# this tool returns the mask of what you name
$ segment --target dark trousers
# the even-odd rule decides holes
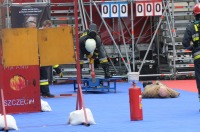
[[[49,78],[49,71],[51,67],[49,66],[43,66],[45,67],[40,67],[40,78],[41,82],[43,80],[48,80],[46,81],[48,84],[46,85],[40,85],[40,91],[42,95],[48,95],[50,93],[49,86],[48,78]]]
[[[51,70],[51,66],[42,66],[44,67],[40,67],[40,80],[48,80],[50,71]]]
[[[198,60],[194,60],[194,65],[195,75],[196,81],[198,92],[199,98],[200,96],[200,59],[196,59]]]

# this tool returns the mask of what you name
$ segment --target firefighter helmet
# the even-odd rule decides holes
[[[97,35],[96,31],[92,30],[91,31],[90,29],[88,34],[91,38],[95,38]]]
[[[199,14],[200,14],[200,3],[199,3],[195,5],[193,9],[193,12],[195,16]]]
[[[96,47],[96,41],[93,39],[87,39],[85,42],[85,47],[88,52],[94,52],[94,51]]]
[[[93,23],[89,26],[89,31],[88,35],[93,38],[96,38],[97,34],[97,25]]]

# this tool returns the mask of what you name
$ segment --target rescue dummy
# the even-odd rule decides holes
[[[180,94],[180,93],[170,88],[158,81],[157,80],[155,84],[146,85],[143,92],[142,93],[142,97],[145,98],[175,98],[179,96]]]

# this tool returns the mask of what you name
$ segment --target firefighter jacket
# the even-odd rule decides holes
[[[80,52],[80,63],[83,64],[84,59],[84,55],[85,55],[89,58],[93,57],[91,58],[95,59],[98,58],[100,62],[101,63],[108,62],[107,58],[102,45],[101,40],[99,36],[100,35],[96,35],[96,37],[91,37],[89,34],[91,29],[92,30],[94,28],[95,31],[96,29],[96,27],[89,27],[91,28],[89,29],[84,31],[79,40]],[[96,42],[96,48],[93,54],[93,56],[90,56],[90,52],[87,51],[85,47],[85,42],[87,39],[91,39],[91,38],[95,40]]]
[[[199,26],[200,22],[199,21],[195,21],[191,23],[187,26],[185,33],[184,32],[184,36],[182,42],[183,46],[187,49],[192,51],[194,59],[195,61],[195,59],[199,59],[200,57],[200,42],[199,40],[200,32],[199,28],[200,30],[200,24]],[[190,43],[193,42],[193,44]]]

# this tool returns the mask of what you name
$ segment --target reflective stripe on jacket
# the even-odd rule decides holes
[[[195,34],[192,35],[192,40],[194,44],[194,48],[200,48],[199,41],[200,41],[199,36],[199,24],[194,24]],[[200,51],[196,52],[193,54],[194,58],[194,60],[199,59],[200,57],[200,52],[198,52]]]
[[[49,84],[48,80],[40,80],[40,84],[41,86],[48,85],[49,85]]]
[[[199,35],[198,30],[199,32],[198,28],[199,24],[194,24],[194,28],[196,32],[196,33],[192,35],[193,42],[196,43],[199,41]]]

